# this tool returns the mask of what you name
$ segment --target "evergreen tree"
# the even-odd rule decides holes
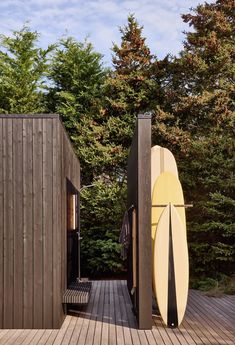
[[[74,38],[70,37],[60,41],[53,56],[50,71],[50,78],[53,84],[53,88],[50,88],[49,100],[49,107],[54,111],[58,112],[62,115],[64,124],[71,135],[75,130],[76,124],[81,121],[82,116],[89,117],[92,113],[92,118],[99,113],[101,90],[105,75],[105,71],[102,65],[102,56],[93,50],[92,44],[86,41],[84,43],[76,41]]]
[[[120,47],[116,44],[113,45],[113,65],[114,69],[110,72],[105,84],[105,107],[104,111],[108,117],[107,124],[113,131],[113,137],[117,147],[122,151],[122,155],[119,155],[119,166],[125,171],[128,153],[132,138],[136,116],[140,113],[151,111],[155,108],[160,96],[158,76],[156,70],[156,58],[151,54],[149,49],[142,34],[143,27],[140,26],[133,15],[129,15],[127,25],[120,29],[121,37],[121,43]]]
[[[77,41],[74,38],[70,37],[60,41],[53,56],[50,71],[50,78],[52,82],[52,86],[48,95],[48,107],[52,112],[56,112],[62,115],[63,122],[73,142],[79,158],[81,162],[83,184],[90,184],[93,178],[102,173],[102,165],[108,149],[102,145],[102,137],[105,133],[102,123],[102,118],[100,114],[103,84],[106,75],[106,71],[103,67],[101,54],[95,52],[91,44],[87,42],[82,43]]]
[[[121,46],[113,45],[113,65],[114,69],[110,71],[104,85],[103,93],[104,97],[99,113],[99,117],[89,121],[89,136],[82,137],[83,142],[81,146],[86,151],[86,157],[91,157],[90,164],[93,168],[95,187],[84,191],[84,196],[86,203],[85,216],[83,220],[84,226],[87,230],[83,242],[83,260],[87,262],[87,266],[93,270],[106,271],[111,270],[120,272],[124,269],[120,259],[120,247],[118,240],[123,215],[125,210],[126,192],[126,171],[128,154],[132,139],[137,113],[151,110],[156,101],[157,79],[154,74],[152,61],[154,59],[145,43],[145,39],[142,36],[142,30],[133,15],[129,15],[127,26],[120,29],[121,35]],[[94,157],[90,156],[88,152],[91,147]],[[91,197],[96,195],[96,201]]]
[[[53,86],[48,95],[48,104],[51,109],[61,114],[63,121],[73,143],[81,164],[81,186],[88,185],[92,188],[84,188],[81,193],[81,230],[83,239],[81,244],[82,248],[82,266],[83,274],[98,274],[114,272],[122,269],[122,263],[120,257],[120,246],[118,242],[119,232],[119,223],[115,214],[122,204],[119,183],[112,183],[111,178],[115,165],[115,156],[117,149],[112,142],[112,128],[107,127],[107,117],[103,116],[104,111],[102,105],[103,87],[107,71],[102,64],[102,56],[94,50],[91,44],[87,42],[81,43],[72,38],[61,40],[53,57],[50,72],[50,77]]]
[[[88,118],[90,136],[81,139],[87,141],[81,145],[87,152],[86,158],[90,147],[94,155],[89,163],[93,166],[95,185],[94,189],[90,188],[86,192],[86,202],[90,205],[92,204],[92,195],[96,195],[99,205],[90,206],[85,210],[84,226],[89,229],[84,238],[83,246],[85,255],[84,259],[94,270],[94,249],[98,254],[100,261],[99,271],[110,269],[123,270],[120,260],[120,247],[118,243],[119,233],[125,208],[126,192],[126,175],[127,159],[135,124],[137,113],[151,110],[156,101],[157,79],[154,74],[152,61],[154,59],[145,43],[145,39],[142,36],[142,29],[134,17],[130,15],[126,26],[120,29],[121,35],[121,46],[113,45],[113,70],[109,72],[104,84],[103,92],[104,100],[99,112],[99,118],[94,118],[92,124]],[[105,258],[111,260],[106,266],[101,262]],[[90,238],[95,239],[91,245]],[[89,215],[92,209],[93,217]]]
[[[165,100],[156,116],[158,120],[154,127],[155,136],[159,139],[159,133],[168,141],[177,157],[187,200],[194,202],[194,207],[189,214],[189,234],[191,261],[191,272],[197,275],[217,275],[223,273],[231,274],[234,266],[235,252],[234,246],[235,234],[234,219],[233,215],[235,203],[234,198],[235,185],[234,172],[234,62],[235,42],[234,21],[235,9],[233,0],[218,0],[214,3],[200,5],[191,13],[182,17],[194,29],[187,34],[183,50],[178,58],[174,58],[165,67],[167,83],[163,85]]]
[[[113,47],[113,62],[114,70],[107,82],[108,92],[109,97],[107,99],[110,103],[109,111],[115,116],[124,116],[126,113],[127,117],[135,117],[138,113],[152,109],[151,96],[153,99],[153,87],[155,86],[152,79],[152,62],[154,58],[151,54],[149,49],[142,34],[143,27],[139,26],[137,21],[133,15],[129,15],[127,25],[120,29],[121,37],[121,46],[114,44]]]
[[[46,49],[38,48],[36,45],[39,35],[35,30],[35,32],[31,31],[29,27],[25,26],[19,31],[14,31],[12,37],[4,35],[1,35],[0,40],[0,112],[5,113],[39,113],[45,111],[44,102],[44,98],[45,84],[48,66],[48,59],[49,53],[53,50],[53,46],[51,46]]]

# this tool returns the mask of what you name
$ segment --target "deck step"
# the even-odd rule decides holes
[[[71,284],[65,292],[63,296],[63,303],[68,304],[72,303],[73,304],[88,304],[90,295],[92,284],[90,281],[86,281],[84,282],[75,282],[71,283]]]

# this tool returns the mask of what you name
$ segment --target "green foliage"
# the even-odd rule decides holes
[[[218,274],[212,278],[211,277],[207,277],[205,276],[200,279],[194,280],[191,281],[191,287],[195,289],[198,289],[204,292],[207,296],[216,297],[220,297],[224,295],[225,294],[234,294],[235,292],[235,281],[234,277],[230,277],[224,274]]]
[[[111,118],[107,119],[106,123],[101,124],[85,116],[81,116],[80,121],[76,125],[77,135],[72,136],[72,140],[73,140],[82,164],[82,168],[84,183],[88,184],[92,182],[93,179],[100,175],[104,174],[113,178],[114,176],[118,177],[122,172],[122,167],[126,163],[127,147],[122,145],[126,137],[129,139],[129,128],[125,126],[125,122],[117,118]]]
[[[83,189],[81,193],[81,231],[83,239],[82,242],[82,255],[83,271],[87,273],[96,274],[104,273],[119,272],[123,270],[123,264],[120,257],[120,245],[118,242],[126,194],[125,185],[117,181],[112,181],[104,176],[93,183],[95,184],[90,188]]]
[[[234,107],[234,46],[235,41],[234,30],[234,6],[232,1],[219,1],[209,4],[199,5],[191,14],[183,15],[183,19],[194,29],[187,33],[184,48],[179,57],[165,60],[162,66],[166,73],[163,79],[164,101],[156,113],[156,121],[153,126],[154,141],[158,143],[159,138],[174,152],[178,162],[181,180],[183,184],[186,200],[194,202],[194,208],[188,212],[191,274],[198,276],[205,274],[212,276],[221,273],[233,274],[235,255],[234,244],[235,240],[234,221],[235,206],[234,149],[234,122],[235,118]]]
[[[126,124],[133,127],[134,120],[138,113],[152,110],[153,106],[156,102],[157,92],[157,84],[153,77],[153,62],[155,57],[151,55],[150,51],[145,42],[145,38],[142,37],[142,29],[133,15],[129,15],[127,25],[120,29],[121,37],[121,46],[114,44],[113,47],[113,61],[114,69],[111,73],[105,84],[106,96],[106,109],[111,116],[116,116],[125,118]]]
[[[60,41],[53,56],[50,68],[50,78],[53,84],[53,85],[48,96],[48,105],[51,111],[60,113],[63,117],[63,121],[67,129],[70,134],[77,133],[75,127],[80,121],[80,117],[83,115],[94,117],[99,114],[100,100],[104,78],[106,73],[102,65],[101,54],[94,51],[92,45],[86,41],[83,43],[77,41],[73,38],[69,37]]]
[[[83,264],[86,264],[86,269],[84,275],[89,273],[96,276],[104,274],[113,274],[120,271],[122,268],[122,262],[120,262],[120,246],[117,242],[117,239],[114,241],[108,239],[104,240],[99,239],[97,240],[89,239],[89,245],[86,246],[86,242],[82,247],[83,253],[87,253],[82,255],[82,260]]]
[[[118,164],[123,159],[122,146],[115,143],[115,134],[121,136],[113,120],[106,116],[102,103],[104,82],[107,72],[102,65],[102,56],[94,51],[92,45],[87,42],[82,43],[75,41],[72,37],[61,41],[53,57],[50,72],[50,78],[54,85],[48,95],[48,104],[51,110],[60,113],[67,130],[73,143],[81,164],[81,173],[82,185],[95,185],[91,188],[83,189],[81,196],[81,214],[82,248],[82,266],[83,274],[98,274],[122,271],[123,264],[120,258],[120,246],[118,242],[124,203],[122,193],[122,185],[121,180],[117,178]]]
[[[83,201],[85,206],[83,217],[84,238],[83,245],[83,261],[90,272],[96,273],[100,272],[123,271],[123,264],[120,258],[120,247],[118,240],[122,219],[125,208],[126,174],[127,158],[132,139],[136,116],[141,111],[150,110],[149,100],[151,96],[151,90],[156,86],[156,82],[150,78],[152,71],[152,57],[141,35],[142,29],[133,16],[128,16],[128,25],[120,29],[122,35],[121,48],[114,44],[113,51],[113,58],[114,70],[110,71],[101,88],[103,98],[97,113],[90,116],[82,114],[74,126],[75,130],[72,138],[83,166],[83,180],[86,184],[95,183],[95,187],[86,191],[90,196]],[[90,195],[96,196],[92,206]],[[96,184],[97,179],[101,184],[99,189]]]
[[[101,114],[101,106],[102,90],[106,72],[102,65],[102,56],[94,51],[92,45],[87,42],[81,43],[70,37],[66,39],[61,40],[53,56],[50,68],[50,79],[53,85],[48,94],[48,107],[52,112],[56,112],[62,115],[63,122],[73,142],[81,163],[83,184],[90,184],[95,176],[99,175],[101,167],[105,161],[109,161],[109,148],[105,146],[108,142],[102,143],[102,137],[105,131]]]
[[[217,280],[208,277],[203,280],[197,281],[198,282],[194,284],[193,287],[194,288],[198,289],[202,291],[208,291],[216,287],[218,284]]]
[[[152,116],[153,143],[167,147],[174,153],[177,161],[186,201],[193,201],[194,207],[187,211],[191,274],[199,288],[215,287],[223,283],[222,274],[232,275],[234,270],[235,252],[234,246],[235,240],[234,215],[235,208],[234,147],[235,96],[234,81],[235,67],[234,5],[232,0],[218,0],[213,3],[200,5],[189,14],[183,15],[183,20],[194,29],[186,34],[183,50],[178,57],[167,56],[160,62],[152,55],[142,36],[142,28],[133,15],[128,16],[127,25],[121,28],[121,45],[113,44],[113,70],[106,70],[102,64],[102,56],[93,50],[92,45],[86,41],[82,43],[68,37],[44,50],[36,46],[39,35],[25,26],[19,31],[14,31],[12,37],[0,36],[0,113],[26,113],[55,112],[60,113],[81,163],[82,185],[94,184],[93,188],[83,189],[81,197],[82,257],[84,275],[115,272],[122,272],[124,267],[120,257],[120,247],[118,240],[126,198],[126,165],[137,113],[150,112]]]
[[[25,113],[37,113],[44,112],[45,109],[43,103],[44,99],[43,95],[45,79],[48,68],[48,59],[49,53],[53,50],[53,46],[48,47],[46,50],[36,47],[36,43],[39,36],[38,32],[32,32],[26,25],[19,31],[14,31],[12,37],[3,35],[0,36],[0,113],[16,113],[20,114]]]

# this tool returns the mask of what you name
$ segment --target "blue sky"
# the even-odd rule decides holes
[[[129,13],[134,13],[139,23],[144,26],[143,35],[153,54],[157,54],[158,58],[162,58],[168,53],[176,54],[181,50],[184,37],[181,31],[188,30],[188,26],[183,23],[180,14],[184,13],[188,13],[191,7],[196,7],[200,0],[85,0],[0,0],[0,34],[5,34],[10,35],[12,30],[19,30],[27,20],[31,29],[36,30],[41,34],[39,44],[40,46],[45,47],[50,43],[54,43],[63,36],[74,36],[77,40],[82,41],[88,36],[88,40],[92,43],[96,51],[101,52],[104,56],[104,62],[107,66],[111,65],[111,52],[112,42],[120,43],[120,36],[119,27],[127,23],[127,17]]]

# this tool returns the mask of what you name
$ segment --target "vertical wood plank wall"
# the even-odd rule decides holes
[[[139,328],[142,329],[152,329],[152,277],[151,254],[151,117],[146,115],[139,115],[137,119],[135,132],[133,138],[132,144],[128,160],[128,174],[127,178],[128,184],[128,208],[134,205],[137,217],[137,260],[136,264],[137,270],[137,286],[134,295],[131,294],[133,304],[136,310]],[[133,286],[132,253],[132,247],[130,245],[128,257],[128,286],[130,292]]]
[[[0,182],[1,180],[0,187],[0,327],[4,326],[3,325],[4,303],[3,305],[4,297],[4,283],[3,285],[4,277],[4,262],[3,258],[4,252],[4,202],[3,190],[4,192],[3,182],[3,119],[0,118],[0,138],[2,138],[2,139],[0,143]]]
[[[67,135],[57,115],[0,115],[0,328],[59,328],[65,317],[62,304],[62,295],[67,286],[67,270],[66,188],[68,178],[76,189],[80,190],[80,166]]]

